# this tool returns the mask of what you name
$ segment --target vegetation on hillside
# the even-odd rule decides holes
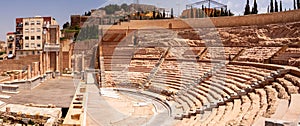
[[[113,14],[117,11],[121,11],[122,9],[126,12],[129,12],[130,8],[130,6],[125,3],[121,4],[123,5],[111,4],[110,4],[104,7],[98,8],[101,10],[105,10],[107,15],[108,13],[109,15]]]
[[[78,35],[76,40],[80,41],[90,39],[98,39],[98,34],[99,30],[98,29],[98,25],[86,25],[86,26],[81,28],[80,33]]]

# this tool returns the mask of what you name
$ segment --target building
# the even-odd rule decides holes
[[[45,17],[35,16],[37,17],[20,18],[16,18],[16,32],[7,34],[7,43],[11,48],[8,49],[7,53],[9,57],[13,57],[19,59],[24,56],[33,55],[41,55],[41,68],[43,68],[43,72],[59,72],[59,57],[60,53],[59,52],[61,48],[60,45],[60,28],[58,24],[54,18],[50,17]]]
[[[16,39],[16,34],[13,32],[9,32],[8,34],[7,32],[6,38],[7,42],[7,46],[6,53],[8,58],[13,58],[14,55],[15,57],[16,44],[14,43],[16,43],[15,39],[16,41],[15,37]]]
[[[55,43],[59,43],[59,26],[53,17],[42,17],[36,16],[38,17],[21,18],[17,18],[16,21],[16,33],[15,31],[16,37],[16,45],[15,47],[16,51],[16,56],[31,55],[35,55],[39,54],[39,52],[43,50],[43,45],[48,43],[51,41],[58,41]],[[56,33],[52,32],[49,31],[52,31],[57,28],[58,28],[57,32]],[[57,40],[52,40],[55,39]]]

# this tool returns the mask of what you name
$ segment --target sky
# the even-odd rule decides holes
[[[111,4],[131,3],[136,0],[25,0],[1,0],[0,3],[1,7],[0,8],[1,15],[0,24],[0,40],[5,41],[5,37],[7,32],[11,32],[15,31],[15,18],[22,17],[47,16],[51,16],[55,18],[61,26],[66,22],[70,20],[70,15],[75,14],[83,14],[87,11],[91,9],[102,7],[106,5]],[[150,4],[166,8],[174,8],[174,14],[177,15],[184,9],[186,8],[184,5],[200,1],[202,0],[139,0],[141,4]],[[244,9],[247,0],[215,0],[221,3],[226,4],[231,11],[236,15],[243,15]],[[266,13],[268,5],[271,0],[257,0],[259,13]],[[293,0],[283,0],[283,9],[293,8]],[[253,0],[250,0],[250,5],[252,9]]]

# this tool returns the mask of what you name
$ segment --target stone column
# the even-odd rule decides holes
[[[59,70],[59,52],[56,52],[56,71],[58,74]]]
[[[50,56],[49,52],[46,52],[46,72],[50,71]]]
[[[31,67],[32,66],[28,65],[27,72],[27,79],[30,79],[31,77]]]
[[[71,71],[72,65],[72,61],[71,52],[68,52],[68,60],[69,64],[68,65],[68,69],[69,67]]]
[[[82,52],[82,64],[81,69],[82,67],[82,72],[84,72],[84,68],[85,70],[84,66],[85,68],[84,64],[85,66],[84,61],[84,55],[85,57],[84,52]]]
[[[72,55],[74,56],[74,61],[73,72],[76,72],[77,59],[75,58],[77,58],[76,54]]]
[[[43,63],[44,73],[48,72],[47,71],[47,57],[46,53],[43,53]]]
[[[43,51],[40,51],[40,58],[39,67],[40,75],[44,74],[43,61]]]
[[[48,58],[48,53],[47,51],[44,55],[44,60],[45,58],[44,63],[44,68],[45,68],[44,72],[46,73],[48,70],[48,61],[49,63]]]
[[[85,70],[84,66],[85,68],[84,63],[84,52],[82,52],[82,61],[81,72],[82,80],[84,80],[84,71]]]

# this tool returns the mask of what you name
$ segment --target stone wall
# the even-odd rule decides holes
[[[190,19],[174,19],[152,20],[132,20],[129,22],[122,22],[121,25],[114,25],[110,27],[108,26],[103,26],[103,27],[111,29],[147,29],[156,27],[157,28],[174,28],[176,29],[187,28],[216,27],[236,27],[240,26],[261,25],[274,24],[292,22],[296,22],[300,21],[300,10],[293,10],[291,11],[281,12],[264,14],[252,15],[243,16],[221,17],[206,18]]]
[[[14,70],[22,70],[27,67],[27,66],[32,64],[34,62],[39,62],[39,57],[41,56],[37,55],[31,55],[29,56],[25,56],[19,59],[7,60],[0,61],[0,72]]]

